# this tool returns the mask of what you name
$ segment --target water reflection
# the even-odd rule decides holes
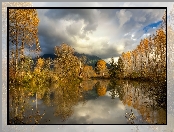
[[[9,93],[9,123],[12,124],[93,124],[158,124],[166,124],[166,86],[158,83],[158,85],[148,82],[140,82],[124,80],[91,80],[79,82],[65,80],[61,83],[57,84],[53,84],[49,87],[45,88],[32,89],[11,87]]]
[[[134,122],[135,124],[134,119],[136,119],[136,118],[132,110],[132,108],[130,113],[127,113],[126,111],[125,116],[130,124],[134,124]]]
[[[122,101],[124,105],[127,105],[132,107],[137,110],[142,116],[144,121],[151,124],[166,124],[166,91],[167,93],[165,85],[160,84],[156,85],[152,83],[147,82],[123,81],[121,86],[123,91],[122,93],[124,94],[123,97]]]
[[[34,112],[32,107],[31,109],[30,103],[31,101],[30,96],[30,92],[27,92],[26,89],[19,87],[16,88],[12,87],[11,88],[9,94],[9,110],[10,108],[9,117],[9,123],[12,124],[28,124],[32,123],[34,124],[38,124],[42,116],[37,108],[37,101],[35,101],[36,103],[36,108]]]

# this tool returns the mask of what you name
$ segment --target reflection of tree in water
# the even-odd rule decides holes
[[[12,124],[24,124],[23,120],[24,118],[24,112],[26,108],[27,106],[28,108],[28,98],[25,98],[25,95],[27,94],[25,94],[23,89],[19,88],[14,88],[16,87],[11,86],[9,94],[10,98],[9,99],[9,113],[10,111],[9,116],[10,116],[9,123]]]
[[[110,93],[109,94],[111,95],[111,99],[115,99],[115,97],[120,97],[118,98],[122,99],[124,93],[122,89],[122,87],[120,87],[120,80],[110,80],[109,84],[108,85]]]
[[[85,102],[83,98],[84,97],[83,92],[84,91],[83,86],[79,81],[74,81],[74,79],[63,79],[62,81],[57,84],[52,84],[51,88],[45,87],[38,87],[40,88],[33,87],[29,89],[27,88],[11,88],[10,93],[9,102],[10,100],[10,116],[9,123],[12,124],[39,124],[40,121],[45,113],[41,115],[38,109],[38,99],[42,99],[44,103],[48,106],[56,106],[54,113],[57,117],[58,116],[64,121],[73,114],[73,112],[72,107],[81,101]],[[35,103],[35,107],[32,107],[30,103]],[[35,98],[35,99],[31,101],[31,96]]]
[[[36,109],[34,110],[30,104],[30,100],[29,100],[31,93],[26,88],[16,87],[10,86],[9,95],[9,124],[39,124],[39,119],[40,121],[43,115],[40,114],[38,109],[37,108],[37,99],[35,100],[36,104]],[[29,113],[28,110],[31,110]]]
[[[116,99],[114,98],[119,97],[119,92],[118,94],[116,82],[111,80],[109,84],[110,93],[109,94],[111,95],[111,99]]]
[[[131,112],[126,112],[125,115],[126,119],[127,117],[128,124],[134,124],[134,122],[135,124],[134,119],[136,119],[136,118],[131,108]]]
[[[84,99],[84,95],[91,91],[91,92],[95,93],[95,99],[98,95],[100,96],[105,95],[108,87],[110,91],[111,98],[119,97],[123,104],[128,105],[138,110],[138,111],[142,116],[144,121],[148,123],[155,124],[161,124],[166,123],[166,85],[157,83],[158,85],[152,83],[146,82],[141,82],[122,80],[115,80],[117,81],[111,80],[108,85],[108,82],[103,80],[98,80],[98,82],[94,81],[90,82],[91,81],[85,82],[74,81],[74,79],[64,79],[57,84],[50,87],[31,88],[30,91],[26,88],[16,88],[10,87],[9,98],[10,117],[9,122],[12,124],[24,124],[34,123],[38,124],[42,118],[43,114],[41,114],[37,108],[37,99],[42,99],[47,106],[55,106],[56,108],[54,112],[55,115],[60,117],[64,121],[70,117],[73,113],[73,106],[77,105],[81,101],[85,102]],[[29,100],[30,96],[36,97],[35,104],[36,108],[29,107]],[[117,95],[118,92],[118,97]]]
[[[47,106],[51,106],[51,90],[48,88],[44,95],[43,100],[45,105],[46,104]]]
[[[102,79],[104,80],[86,80],[81,82],[81,85],[84,91],[84,97],[86,101],[89,100],[95,99],[100,96],[104,96],[106,94],[107,88],[109,81],[110,80],[106,80]]]
[[[59,85],[56,90],[55,88],[54,95],[54,97],[52,101],[54,105],[55,107],[56,105],[55,113],[53,113],[57,116],[61,116],[59,117],[61,118],[63,122],[64,121],[73,114],[73,112],[72,107],[78,103],[78,102],[83,101],[83,90],[81,86],[80,87],[80,83],[69,80],[64,80],[63,82],[59,82]]]
[[[166,122],[166,88],[165,84],[160,83],[156,84],[148,82],[144,82],[128,81],[125,80],[123,81],[121,86],[124,91],[124,95],[122,100],[123,104],[134,107],[134,108],[138,110],[142,116],[144,121],[151,124],[165,124]]]
[[[97,82],[97,80],[86,80],[88,81],[83,81],[82,80],[81,85],[84,91],[88,91],[92,90],[94,86]]]
[[[95,85],[97,92],[98,95],[100,96],[104,96],[106,93],[107,88],[105,87],[107,86],[103,85],[102,84],[99,80]]]

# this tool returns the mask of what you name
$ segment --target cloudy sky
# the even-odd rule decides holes
[[[95,55],[103,59],[108,62],[112,56],[113,57],[117,58],[124,52],[129,51],[135,49],[139,43],[141,39],[146,37],[151,34],[159,27],[161,23],[161,19],[164,13],[165,9],[38,9],[38,15],[40,20],[39,29],[39,35],[40,43],[42,50],[42,54],[50,53],[54,53],[54,46],[62,44],[63,42],[68,44],[74,48],[77,52],[86,54]]]

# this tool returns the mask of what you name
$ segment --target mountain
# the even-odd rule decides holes
[[[97,61],[102,59],[94,55],[83,54],[85,53],[81,54],[77,52],[76,52],[73,54],[79,58],[83,56],[86,56],[87,61],[86,62],[88,65],[93,67],[94,68]]]
[[[83,56],[86,56],[87,60],[87,62],[86,62],[88,65],[93,67],[94,68],[97,61],[102,59],[94,55],[90,55],[86,54],[83,53],[83,54],[76,52],[73,54],[79,58]],[[40,57],[46,59],[48,58],[55,59],[56,57],[56,55],[52,54],[45,54]],[[109,65],[110,64],[106,64],[108,68]]]

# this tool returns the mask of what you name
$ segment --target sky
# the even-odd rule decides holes
[[[65,43],[69,45],[74,48],[76,52],[83,53],[91,55],[95,55],[103,59],[108,62],[112,56],[117,60],[120,55],[124,52],[130,51],[136,48],[140,41],[142,39],[149,36],[151,34],[155,33],[156,30],[160,25],[162,21],[162,17],[165,11],[164,9],[37,9],[38,13],[38,16],[40,20],[39,27],[39,38],[42,51],[41,55],[43,54],[54,53],[54,47],[59,45]]]

